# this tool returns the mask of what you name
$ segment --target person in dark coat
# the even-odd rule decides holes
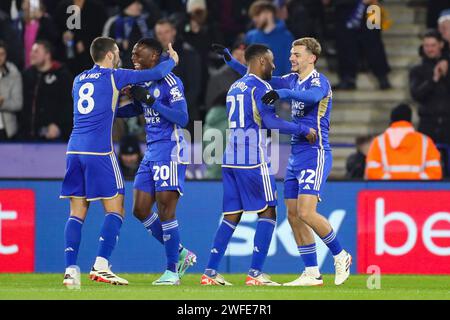
[[[419,117],[419,125],[418,130],[428,136],[437,143],[443,143],[450,144],[450,76],[447,68],[441,68],[439,62],[447,59],[443,55],[444,42],[439,32],[432,30],[424,34],[421,50],[422,62],[411,69],[409,75],[409,80],[410,92],[413,99],[419,103],[419,107],[418,111]]]
[[[366,157],[374,136],[368,135],[366,136],[361,136],[357,137],[355,142],[356,146],[356,152],[348,156],[346,163],[346,172],[345,177],[348,179],[363,178],[365,170],[366,162]]]
[[[422,62],[411,69],[409,75],[409,80],[410,92],[413,99],[419,103],[418,113],[419,117],[419,122],[418,131],[427,135],[438,145],[444,164],[444,172],[445,176],[449,176],[448,160],[449,150],[442,145],[450,145],[450,77],[448,68],[449,62],[448,51],[444,52],[445,42],[442,38],[440,33],[435,30],[430,30],[424,35],[420,53],[422,57]]]
[[[56,8],[54,17],[58,28],[58,37],[59,39],[57,48],[56,57],[65,63],[69,68],[73,75],[77,75],[83,71],[92,67],[92,62],[89,51],[91,43],[96,37],[101,35],[107,17],[105,7],[99,0],[62,0]],[[67,12],[68,7],[74,5],[80,7],[80,28],[73,28],[73,11]]]
[[[71,90],[72,92],[72,76],[66,67],[52,58],[52,48],[49,42],[43,40],[39,40],[34,44],[30,55],[31,59],[31,67],[25,70],[23,74],[23,83],[24,105],[21,113],[19,122],[20,126],[20,138],[26,140],[67,141],[72,129],[72,120],[73,114]]]
[[[180,63],[173,69],[173,73],[180,77],[184,86],[184,90],[188,106],[189,116],[189,120],[188,130],[193,134],[193,121],[200,120],[199,104],[199,100],[201,88],[201,72],[199,72],[201,66],[204,62],[200,60],[200,56],[196,50],[188,43],[184,41],[181,37],[177,36],[177,30],[174,23],[168,19],[160,19],[155,26],[155,34],[156,38],[161,44],[166,51],[169,43],[172,43],[174,49],[178,54],[180,58]]]
[[[390,89],[391,85],[387,76],[390,70],[384,46],[381,35],[381,29],[369,29],[366,25],[366,10],[368,5],[377,3],[377,0],[326,0],[335,7],[336,41],[336,45],[338,61],[338,72],[340,83],[333,88],[338,89],[356,89],[356,77],[358,69],[358,61],[364,56],[368,63],[369,68],[378,80],[380,89]]]

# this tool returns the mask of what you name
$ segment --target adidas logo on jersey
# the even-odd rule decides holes
[[[103,237],[101,237],[100,236],[99,241],[105,241]]]
[[[254,247],[254,252],[260,252],[257,246]]]
[[[161,187],[168,187],[168,184],[165,180],[161,185]]]
[[[310,186],[308,185],[307,185],[302,189],[305,190],[311,190]]]
[[[218,254],[218,250],[215,248],[214,247],[211,251],[211,253],[213,253]]]
[[[65,249],[65,252],[69,252],[72,251],[73,253],[74,249],[71,247],[69,247]]]

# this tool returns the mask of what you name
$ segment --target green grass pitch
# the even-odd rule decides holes
[[[0,299],[43,299],[47,300],[58,299],[132,299],[193,300],[200,299],[223,300],[265,300],[278,300],[335,299],[430,299],[450,299],[450,276],[381,275],[381,289],[368,290],[367,285],[368,275],[352,275],[344,285],[338,287],[333,284],[334,275],[324,275],[324,286],[304,288],[294,287],[248,287],[244,285],[245,275],[241,274],[234,274],[224,275],[226,279],[235,285],[227,287],[217,286],[204,287],[199,285],[200,274],[187,274],[182,280],[182,285],[169,287],[152,286],[151,282],[157,278],[157,274],[119,274],[131,283],[127,286],[116,286],[90,281],[87,274],[82,275],[82,290],[68,290],[62,284],[62,274],[0,274]],[[274,274],[271,279],[280,282],[287,282],[293,280],[298,275],[280,275]]]

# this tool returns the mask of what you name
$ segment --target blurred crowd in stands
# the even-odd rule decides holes
[[[222,59],[211,50],[211,43],[220,43],[230,48],[234,57],[244,63],[244,48],[251,43],[266,43],[274,52],[276,68],[273,75],[282,75],[290,72],[289,56],[292,40],[306,36],[317,37],[322,44],[329,69],[337,71],[339,82],[332,85],[335,90],[353,90],[357,88],[356,77],[359,70],[371,71],[378,81],[379,90],[392,88],[388,76],[390,69],[381,34],[391,23],[386,16],[381,0],[114,0],[1,0],[0,5],[0,141],[68,141],[72,125],[72,104],[71,89],[74,76],[93,65],[89,52],[90,43],[97,35],[110,36],[116,40],[121,51],[122,68],[132,68],[131,53],[134,44],[142,37],[153,37],[159,40],[165,48],[172,42],[182,61],[173,71],[183,80],[189,109],[190,121],[188,128],[192,132],[194,121],[203,121],[205,127],[212,127],[225,130],[227,117],[224,110],[226,91],[239,75],[224,65]],[[435,29],[426,33],[420,51],[423,63],[411,69],[410,80],[411,96],[419,105],[420,124],[418,130],[429,136],[437,143],[450,143],[450,77],[448,73],[450,33],[450,9],[450,0],[428,0],[427,27]],[[136,150],[136,141],[145,142],[142,118],[127,119],[117,119],[114,128],[114,142],[121,142],[121,150]],[[372,4],[379,4],[382,9],[382,28],[366,29],[365,9]],[[362,160],[361,167],[352,167],[353,173],[347,173],[348,177],[362,177],[366,166]],[[362,137],[357,142],[358,146],[367,144],[371,137]],[[76,6],[81,10],[72,10]]]

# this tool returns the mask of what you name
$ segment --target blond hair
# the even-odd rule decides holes
[[[311,53],[316,56],[316,61],[317,61],[322,51],[321,45],[320,44],[315,38],[309,37],[306,37],[295,40],[292,44],[292,46],[305,46],[307,50]]]

